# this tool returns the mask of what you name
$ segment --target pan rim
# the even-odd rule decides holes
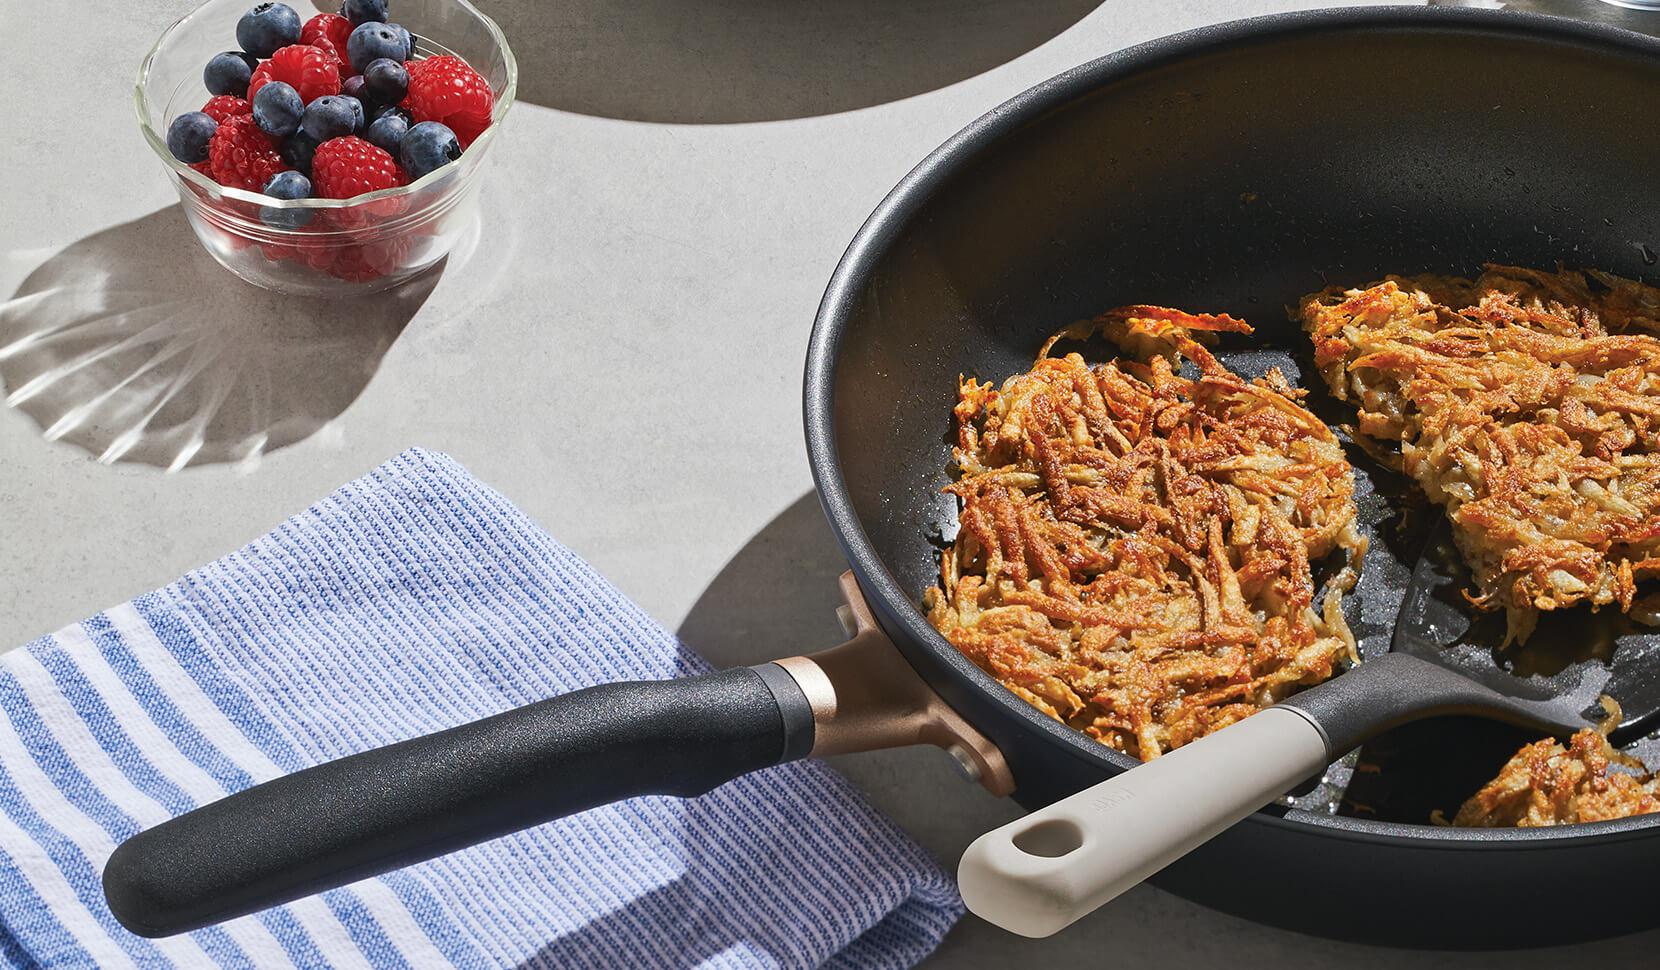
[[[1360,31],[1464,31],[1568,43],[1601,51],[1618,50],[1660,62],[1660,40],[1617,27],[1537,14],[1480,8],[1379,6],[1299,11],[1231,21],[1161,37],[1102,56],[1036,84],[980,116],[927,155],[881,201],[854,236],[828,282],[809,341],[803,384],[803,419],[809,462],[819,498],[837,540],[863,590],[882,600],[909,640],[934,656],[988,700],[1007,710],[1033,739],[1115,774],[1138,763],[1039,712],[1004,688],[938,635],[877,553],[852,506],[835,441],[833,397],[837,362],[843,335],[870,272],[917,213],[956,171],[1029,121],[1109,85],[1194,56],[1304,33]],[[1457,829],[1425,823],[1388,822],[1304,811],[1266,808],[1245,821],[1347,840],[1397,845],[1408,841],[1414,849],[1514,851],[1635,839],[1660,829],[1660,814],[1542,828]]]

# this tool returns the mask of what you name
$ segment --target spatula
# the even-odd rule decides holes
[[[1005,929],[1028,936],[1047,936],[1117,896],[1308,778],[1367,739],[1410,720],[1459,713],[1498,719],[1544,735],[1568,736],[1602,718],[1601,695],[1617,698],[1623,711],[1615,741],[1635,735],[1660,712],[1660,633],[1643,631],[1611,609],[1595,615],[1577,609],[1542,621],[1525,647],[1498,651],[1492,624],[1471,618],[1449,525],[1443,517],[1417,561],[1397,621],[1390,652],[1268,709],[984,835],[969,847],[959,869],[960,890],[970,910]]]

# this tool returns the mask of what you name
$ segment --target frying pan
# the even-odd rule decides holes
[[[997,379],[1025,368],[1048,333],[1109,306],[1141,301],[1246,317],[1258,331],[1224,356],[1235,368],[1307,373],[1302,342],[1283,307],[1328,282],[1360,284],[1392,272],[1471,272],[1488,260],[1549,267],[1559,261],[1641,278],[1660,244],[1660,211],[1646,202],[1660,155],[1660,128],[1645,117],[1660,86],[1660,41],[1612,29],[1482,9],[1378,8],[1291,14],[1229,24],[1154,41],[1081,66],[1016,97],[956,135],[907,176],[861,229],[829,284],[811,340],[804,383],[808,454],[826,512],[849,563],[854,639],[825,653],[681,681],[602,686],[299,773],[223,800],[140,834],[116,851],[104,873],[110,906],[128,927],[152,935],[183,931],[621,797],[645,793],[696,794],[738,774],[794,757],[922,742],[944,746],[985,786],[1036,809],[1134,766],[1131,760],[1038,713],[979,670],[930,629],[917,605],[955,520],[945,481],[957,374]],[[1435,720],[1378,739],[1354,761],[1335,765],[1312,793],[1257,812],[1155,877],[1165,889],[1248,918],[1314,933],[1395,945],[1516,947],[1616,934],[1660,924],[1647,892],[1660,865],[1660,815],[1536,830],[1452,830],[1427,823],[1429,807],[1454,808],[1526,738],[1492,726]],[[1392,475],[1357,461],[1359,501],[1372,546],[1350,619],[1366,657],[1384,652],[1417,547],[1397,514],[1410,491]]]

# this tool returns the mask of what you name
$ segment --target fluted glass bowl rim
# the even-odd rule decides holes
[[[467,0],[445,0],[450,4],[464,10],[484,27],[502,57],[507,82],[496,92],[491,124],[468,147],[463,156],[477,152],[474,164],[457,173],[449,166],[443,166],[405,185],[363,194],[346,199],[309,198],[294,200],[279,200],[259,193],[219,184],[176,158],[166,144],[165,135],[152,125],[146,86],[156,58],[170,37],[217,0],[209,0],[180,18],[161,32],[141,63],[134,86],[134,106],[140,128],[147,143],[175,177],[195,185],[206,199],[237,201],[274,209],[328,210],[349,208],[378,200],[408,197],[452,176],[464,181],[477,173],[476,163],[493,141],[516,97],[518,71],[516,59],[504,34],[494,20]],[[442,192],[427,208],[443,204]]]

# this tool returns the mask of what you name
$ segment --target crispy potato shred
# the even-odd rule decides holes
[[[1660,290],[1600,272],[1542,271],[1490,264],[1477,280],[1432,276],[1394,277],[1360,289],[1330,289],[1304,298],[1298,316],[1313,341],[1317,366],[1334,395],[1357,407],[1356,440],[1412,477],[1431,500],[1444,507],[1478,590],[1469,599],[1478,608],[1506,610],[1508,643],[1527,640],[1541,611],[1589,603],[1593,609],[1612,604],[1646,624],[1660,618],[1651,595],[1638,597],[1637,583],[1660,574],[1660,339]],[[1548,738],[1526,746],[1460,808],[1451,824],[1484,827],[1557,825],[1660,811],[1660,781],[1609,745],[1603,733],[1585,729],[1565,744]]]
[[[1253,382],[1226,369],[1199,340],[1217,331],[1251,332],[1242,320],[1134,305],[1069,328],[1049,340],[1032,369],[994,385],[963,378],[955,411],[957,479],[946,489],[960,500],[960,532],[941,557],[941,584],[925,594],[930,621],[958,649],[1038,710],[1145,761],[1247,716],[1304,686],[1325,680],[1355,658],[1355,642],[1343,618],[1342,597],[1353,586],[1366,544],[1356,525],[1353,471],[1332,431],[1297,402],[1301,396],[1277,370]],[[1091,367],[1076,353],[1053,359],[1049,350],[1062,338],[1084,339],[1100,330],[1125,356]],[[1311,564],[1344,551],[1344,565],[1318,598]]]
[[[1614,749],[1601,731],[1588,729],[1576,733],[1566,746],[1552,737],[1522,747],[1493,779],[1462,805],[1451,824],[1469,827],[1533,827],[1601,821],[1660,811],[1660,777],[1646,773],[1641,762]],[[1610,717],[1604,723],[1610,727],[1620,720],[1617,706],[1605,698]]]
[[[1540,612],[1585,603],[1633,612],[1637,582],[1660,574],[1660,339],[1660,289],[1597,272],[1545,272],[1491,264],[1479,278],[1393,277],[1361,289],[1331,289],[1303,299],[1300,322],[1313,340],[1316,364],[1334,394],[1358,408],[1357,435],[1381,451],[1399,446],[1398,463],[1451,518],[1457,542],[1474,575],[1476,607],[1506,610],[1508,643],[1526,640]]]

